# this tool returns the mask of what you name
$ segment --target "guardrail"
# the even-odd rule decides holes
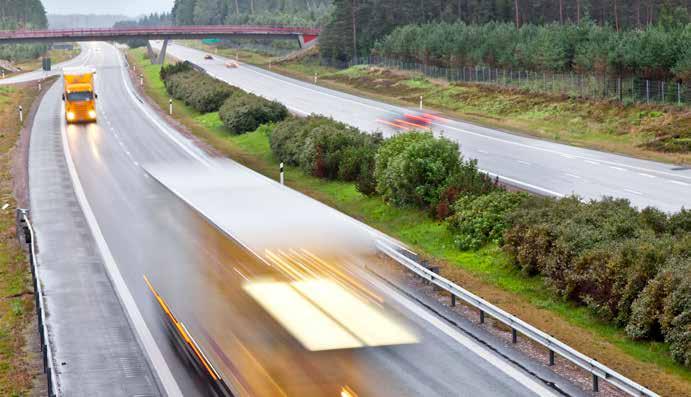
[[[515,344],[519,333],[547,348],[549,352],[549,364],[553,366],[556,353],[586,371],[592,375],[592,387],[594,392],[599,391],[599,379],[603,379],[617,388],[633,396],[642,396],[659,397],[656,393],[633,381],[593,359],[579,352],[562,342],[509,313],[495,306],[478,296],[464,289],[447,279],[421,265],[416,261],[403,254],[387,242],[379,240],[376,245],[382,252],[420,277],[451,294],[451,305],[455,306],[457,297],[479,310],[480,316],[480,323],[484,323],[485,315],[489,315],[512,329],[512,340]]]
[[[57,384],[56,372],[52,365],[52,351],[46,323],[46,311],[42,288],[38,274],[38,264],[36,254],[35,235],[33,227],[28,217],[29,209],[17,209],[16,215],[17,233],[20,243],[24,243],[28,247],[29,253],[30,265],[34,290],[35,303],[38,321],[38,325],[43,363],[43,370],[47,378],[48,396],[53,397],[58,397],[60,394]]]

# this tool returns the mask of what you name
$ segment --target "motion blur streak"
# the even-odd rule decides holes
[[[238,396],[338,396],[346,385],[360,396],[433,396],[474,395],[527,396],[542,392],[544,387],[505,371],[511,364],[479,345],[473,348],[458,342],[445,330],[432,324],[419,305],[411,308],[412,302],[362,269],[381,265],[370,232],[319,203],[232,162],[213,160],[199,153],[212,167],[206,166],[193,154],[197,152],[180,146],[187,139],[173,131],[160,131],[164,124],[155,111],[133,99],[131,84],[122,79],[121,61],[115,47],[104,44],[88,44],[100,50],[91,57],[99,77],[99,124],[71,126],[67,132],[68,144],[86,196],[124,280],[185,396],[209,396],[209,391],[170,340],[170,332],[162,320],[161,306],[155,302],[141,276],[145,273],[175,315]],[[417,338],[417,343],[371,346],[349,349],[310,351],[243,287],[262,278],[285,286],[318,311],[323,312],[289,284],[306,280],[325,280],[394,321]],[[54,86],[45,97],[46,111],[60,117],[60,87]],[[292,277],[267,258],[265,252],[271,252],[292,268]]]

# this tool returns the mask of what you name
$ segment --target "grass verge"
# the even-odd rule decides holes
[[[359,193],[352,184],[324,180],[307,175],[295,168],[287,167],[286,172],[287,185],[300,191],[405,242],[441,265],[444,274],[461,285],[562,340],[577,349],[620,371],[630,377],[665,395],[691,395],[691,371],[674,363],[667,353],[667,348],[663,343],[634,342],[618,329],[600,321],[584,308],[575,306],[554,297],[539,278],[526,277],[509,265],[506,257],[497,246],[489,246],[477,252],[460,252],[455,246],[451,235],[443,223],[434,221],[423,211],[390,207],[379,198],[367,197]],[[237,136],[227,134],[217,113],[200,114],[181,103],[175,102],[175,118],[191,132],[218,151],[271,178],[278,178],[278,163],[271,153],[263,127],[252,133]],[[130,62],[145,74],[145,93],[163,109],[167,110],[168,96],[158,74],[160,66],[150,64],[143,59],[144,51],[134,50],[129,53]]]
[[[67,61],[78,56],[81,51],[78,47],[72,50],[57,50],[53,49],[49,50],[47,56],[51,58],[52,65]],[[16,63],[15,66],[22,70],[19,72],[6,74],[5,76],[9,77],[42,68],[42,62],[41,58],[36,58],[38,59],[24,60]]]
[[[357,66],[344,70],[321,66],[315,54],[281,63],[272,62],[273,58],[267,55],[249,51],[240,51],[210,47],[199,42],[190,41],[184,43],[206,51],[216,51],[220,55],[234,58],[238,54],[241,61],[272,70],[304,81],[313,82],[315,73],[319,75],[319,84],[342,91],[407,106],[417,106],[422,95],[426,109],[440,111],[455,117],[491,127],[562,143],[659,161],[691,165],[691,108],[685,107],[634,104],[626,105],[610,102],[580,100],[559,96],[474,84],[450,84],[444,81],[430,80],[419,74],[372,67]]]
[[[12,167],[14,151],[18,140],[21,127],[17,115],[17,107],[21,105],[28,110],[39,94],[36,89],[29,89],[23,86],[2,86],[0,90],[0,206],[8,205],[0,211],[0,396],[19,396],[28,395],[32,387],[31,357],[26,351],[25,331],[35,315],[32,283],[26,255],[19,245],[16,236],[14,213],[16,203],[13,193],[13,180]]]

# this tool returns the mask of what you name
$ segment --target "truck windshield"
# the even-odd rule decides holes
[[[93,99],[93,97],[92,92],[88,91],[79,91],[77,92],[72,92],[67,95],[69,101],[89,101]]]

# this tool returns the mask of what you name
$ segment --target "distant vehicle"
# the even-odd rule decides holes
[[[234,61],[231,60],[231,61],[226,62],[225,65],[226,68],[238,68],[239,66],[238,62]]]
[[[61,97],[65,103],[65,118],[68,123],[85,122],[96,121],[97,116],[96,109],[96,103],[97,95],[94,90],[94,76],[96,72],[93,68],[77,67],[79,68],[63,68],[63,75],[64,91]]]
[[[431,113],[408,113],[401,116],[388,119],[377,119],[378,122],[394,128],[394,129],[406,131],[413,130],[430,130],[435,125],[443,124],[447,121],[438,115]]]
[[[208,54],[207,53],[204,57],[205,60],[210,60],[214,58],[210,55]]]

